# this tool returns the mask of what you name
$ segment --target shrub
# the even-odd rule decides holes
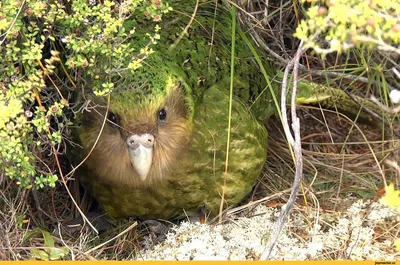
[[[374,1],[352,0],[327,0],[323,1],[305,0],[301,2],[310,2],[311,6],[306,12],[307,19],[303,20],[298,26],[295,35],[298,38],[305,41],[306,47],[310,47],[321,53],[329,53],[335,51],[340,52],[362,44],[368,44],[379,49],[394,51],[400,54],[400,49],[395,45],[399,43],[400,37],[400,22],[399,18],[400,10],[400,3],[396,0]]]
[[[374,1],[352,0],[332,0],[324,1],[302,0],[303,3],[312,3],[306,12],[306,19],[300,22],[296,31],[295,36],[304,41],[306,48],[312,48],[317,52],[325,55],[332,52],[342,52],[355,47],[365,46],[399,54],[400,50],[399,46],[400,40],[400,3],[396,0]],[[386,194],[382,199],[383,203],[391,207],[400,213],[400,191],[395,189],[393,184],[386,187]],[[397,239],[395,243],[398,250],[400,250],[400,239]],[[394,89],[390,95],[398,94],[398,90]],[[394,96],[391,96],[393,103],[398,103],[398,100],[393,100]]]
[[[0,171],[8,177],[17,181],[20,186],[42,188],[47,185],[53,188],[58,178],[51,159],[55,153],[62,153],[64,140],[63,133],[69,124],[66,114],[69,104],[68,100],[70,91],[84,83],[87,78],[95,79],[91,85],[92,92],[98,95],[108,94],[114,86],[112,77],[124,72],[133,71],[140,67],[144,59],[152,53],[152,46],[156,44],[159,34],[162,15],[171,9],[160,0],[127,0],[120,3],[109,0],[99,1],[89,0],[60,1],[12,0],[0,1],[0,50],[2,58],[0,73]],[[136,34],[136,24],[148,20],[151,27],[140,30],[140,34]]]

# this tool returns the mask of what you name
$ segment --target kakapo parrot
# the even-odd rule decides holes
[[[231,43],[232,20],[229,9],[220,4],[216,7],[215,1],[199,1],[195,18],[191,21],[197,1],[186,1],[168,1],[174,10],[164,17],[161,38],[154,47],[155,52],[148,57],[142,67],[138,68],[127,80],[124,87],[116,87],[110,96],[109,107],[104,99],[93,97],[90,102],[92,110],[82,112],[81,125],[77,130],[78,140],[83,149],[78,151],[80,160],[90,154],[76,174],[77,178],[99,203],[105,212],[114,217],[137,217],[143,219],[170,219],[194,215],[202,208],[215,217],[222,208],[237,204],[252,190],[262,170],[267,154],[267,132],[263,123],[276,112],[270,92],[249,48],[237,34],[235,54],[234,91],[231,116],[229,156],[227,160]],[[186,34],[180,34],[188,26]]]
[[[78,151],[80,160],[90,154],[75,176],[99,203],[104,211],[114,217],[137,217],[143,219],[169,219],[197,215],[202,208],[215,217],[222,207],[238,204],[251,190],[262,170],[267,154],[267,132],[260,120],[271,114],[256,117],[265,110],[252,111],[249,107],[253,101],[265,88],[262,77],[252,59],[251,52],[244,43],[237,42],[234,83],[235,94],[232,104],[229,157],[226,166],[229,108],[231,33],[232,22],[230,12],[220,5],[215,15],[215,3],[200,1],[196,16],[185,35],[178,41],[179,35],[185,26],[189,25],[190,17],[196,5],[196,1],[168,1],[174,10],[162,19],[167,22],[162,27],[161,38],[154,47],[154,52],[146,60],[142,67],[137,69],[123,88],[118,87],[111,93],[108,112],[106,100],[94,96],[91,100],[91,111],[83,111],[80,126],[77,130],[78,140],[83,149]],[[268,102],[266,109],[272,108]]]

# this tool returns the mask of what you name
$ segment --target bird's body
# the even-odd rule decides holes
[[[188,23],[197,1],[185,1],[185,10],[171,2],[175,12],[171,12],[172,22],[165,17],[166,24],[157,50],[146,60],[146,64],[137,70],[131,80],[131,87],[124,89],[116,88],[111,97],[108,115],[104,100],[94,99],[94,103],[103,106],[82,114],[82,125],[78,132],[83,151],[79,157],[83,158],[95,147],[78,174],[79,180],[97,200],[108,214],[115,217],[133,216],[145,219],[161,218],[166,219],[196,214],[202,206],[213,215],[219,213],[220,207],[239,203],[251,190],[261,172],[267,154],[267,133],[265,127],[256,120],[257,112],[251,112],[248,108],[254,98],[264,87],[257,69],[251,60],[251,54],[242,43],[238,43],[236,53],[235,94],[232,107],[229,156],[226,174],[225,170],[228,131],[229,105],[231,21],[229,11],[219,9],[214,13],[215,4],[201,1],[194,21],[185,36],[176,43],[183,29]],[[94,145],[106,116],[109,120],[105,124],[98,142]]]
[[[85,186],[100,203],[106,212],[115,217],[137,216],[145,219],[182,217],[186,214],[190,216],[197,214],[200,207],[204,207],[214,215],[217,214],[222,200],[223,206],[236,204],[242,200],[251,190],[262,169],[266,156],[267,133],[264,127],[251,117],[245,107],[240,103],[234,101],[232,121],[230,157],[229,162],[228,175],[224,173],[227,137],[228,109],[228,96],[216,87],[205,92],[204,99],[208,104],[200,104],[195,110],[192,124],[187,125],[164,132],[160,129],[154,133],[155,138],[158,143],[154,148],[154,159],[152,168],[144,181],[139,178],[131,165],[125,144],[124,137],[120,137],[118,129],[106,127],[96,147],[86,163],[89,170],[81,180]],[[86,150],[94,144],[94,132],[88,132],[84,131],[82,135]],[[169,135],[164,137],[175,137],[179,141],[172,146],[161,146],[160,142],[163,132]],[[160,159],[160,163],[166,163],[166,165],[155,164],[156,159]],[[115,133],[118,139],[109,136]],[[114,129],[118,132],[109,132]]]
[[[231,13],[221,6],[216,7],[217,1],[168,1],[174,9],[164,20],[161,37],[154,53],[150,55],[145,64],[125,80],[125,87],[116,87],[111,96],[108,114],[106,101],[94,98],[92,104],[98,107],[82,114],[82,125],[78,130],[78,139],[84,150],[78,150],[80,160],[90,154],[84,165],[77,174],[81,183],[93,195],[108,214],[115,217],[135,216],[144,219],[169,219],[196,214],[203,207],[213,215],[218,214],[221,208],[239,203],[251,190],[260,174],[267,154],[267,132],[263,124],[275,111],[272,97],[247,45],[236,35],[234,87],[231,117],[229,117],[229,100],[231,49]],[[229,155],[227,164],[228,121],[231,118]],[[305,93],[306,99],[315,88],[311,86],[310,92]],[[332,99],[331,95],[324,96],[320,93],[321,98]]]

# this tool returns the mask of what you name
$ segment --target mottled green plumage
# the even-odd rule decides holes
[[[167,219],[197,214],[202,206],[214,215],[220,211],[221,202],[223,207],[239,203],[251,190],[258,178],[266,158],[267,150],[267,133],[265,128],[256,118],[262,119],[271,115],[261,108],[261,101],[269,97],[260,98],[251,113],[248,108],[265,87],[262,77],[253,62],[250,50],[242,42],[238,41],[235,59],[235,95],[232,108],[232,118],[228,173],[224,174],[227,145],[231,41],[231,20],[229,12],[220,6],[216,9],[215,2],[200,1],[196,17],[186,34],[176,43],[183,29],[188,24],[197,1],[169,1],[174,11],[164,18],[163,32],[155,51],[146,61],[145,65],[137,70],[133,76],[125,77],[123,88],[118,86],[111,96],[110,111],[116,114],[119,128],[107,123],[95,148],[82,168],[77,173],[79,180],[99,202],[105,211],[115,217],[135,216],[146,219],[151,218],[162,218]],[[151,132],[155,139],[153,163],[148,176],[145,181],[140,180],[130,162],[125,140],[132,134],[141,134]],[[94,98],[94,103],[104,106],[83,114],[82,126],[79,130],[79,140],[84,150],[80,155],[80,159],[84,157],[93,146],[101,127],[105,114],[105,101]],[[166,108],[169,120],[162,122],[157,121],[157,112],[162,108]],[[178,44],[171,49],[173,43]],[[264,117],[258,117],[263,112]]]
[[[228,96],[216,85],[207,90],[203,97],[204,103],[197,106],[193,121],[193,133],[186,150],[179,149],[179,164],[172,174],[161,181],[155,181],[148,187],[141,188],[128,186],[130,184],[118,185],[108,181],[100,182],[93,171],[81,178],[84,184],[101,204],[106,212],[116,217],[137,216],[143,218],[161,218],[168,219],[173,217],[197,214],[199,208],[205,206],[213,215],[217,214],[220,206],[224,186],[224,206],[238,203],[249,193],[260,173],[266,157],[267,134],[265,128],[250,116],[243,104],[234,100],[233,107],[229,169],[227,176],[223,174],[225,163],[228,108]],[[87,142],[90,147],[93,140]]]
[[[237,36],[235,55],[234,97],[232,109],[228,173],[224,174],[227,145],[231,42],[231,20],[229,11],[219,5],[216,10],[215,1],[200,1],[196,16],[185,35],[180,40],[180,35],[189,22],[197,1],[169,1],[175,11],[164,17],[163,31],[155,52],[146,60],[146,64],[137,70],[133,76],[125,77],[124,86],[117,87],[111,96],[110,112],[115,114],[117,124],[106,123],[98,142],[85,164],[76,175],[81,182],[99,202],[105,211],[115,217],[135,216],[146,219],[151,218],[168,219],[196,214],[202,206],[215,215],[224,206],[237,204],[250,192],[261,172],[267,153],[267,132],[262,123],[275,113],[272,98],[263,77],[253,59],[253,55],[244,42]],[[133,135],[150,134],[154,136],[154,151],[151,168],[145,180],[141,180],[133,167],[127,145],[127,139]],[[87,155],[96,141],[106,113],[106,103],[98,99],[93,99],[96,104],[104,106],[83,114],[82,125],[78,132],[83,151],[79,154],[81,159]],[[166,110],[169,117],[161,122],[157,116],[160,110]]]

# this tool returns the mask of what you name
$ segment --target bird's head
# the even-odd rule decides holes
[[[85,164],[90,170],[94,171],[101,181],[136,187],[152,185],[169,175],[181,166],[185,152],[188,148],[188,144],[191,133],[193,111],[190,93],[183,82],[176,76],[166,73],[161,78],[159,73],[156,81],[151,81],[141,87],[133,89],[116,90],[111,96],[108,113],[106,102],[95,99],[91,102],[93,109],[83,114],[83,121],[80,138],[87,155],[95,144],[95,146]],[[101,129],[105,117],[106,119],[105,126]]]

